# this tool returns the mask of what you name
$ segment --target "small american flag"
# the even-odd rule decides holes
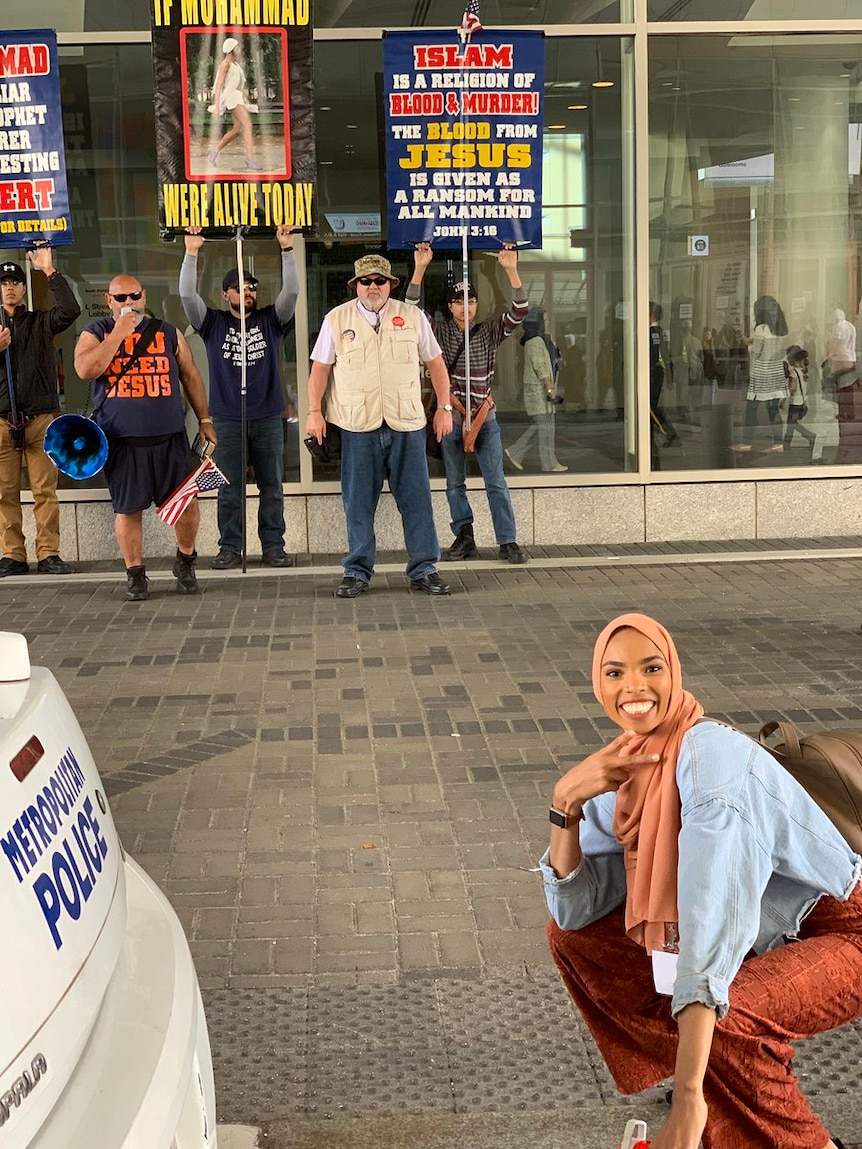
[[[475,32],[481,31],[483,27],[479,15],[479,0],[468,0],[462,19],[459,30],[468,36]]]
[[[211,459],[207,460],[193,472],[165,501],[157,510],[158,517],[169,526],[173,526],[194,498],[201,492],[214,490],[230,483]]]

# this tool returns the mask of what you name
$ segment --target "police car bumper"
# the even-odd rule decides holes
[[[122,949],[90,1037],[61,1097],[28,1149],[216,1149],[215,1102],[211,1057],[201,996],[189,948],[175,912],[153,881],[127,856],[124,866],[128,917]]]

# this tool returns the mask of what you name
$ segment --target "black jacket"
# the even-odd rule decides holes
[[[56,352],[53,343],[54,336],[67,329],[80,314],[81,310],[66,279],[58,273],[51,276],[48,283],[55,305],[48,310],[31,312],[24,306],[19,306],[11,317],[2,312],[2,323],[12,330],[11,355],[13,384],[17,409],[20,415],[32,416],[57,411],[59,407],[58,397]],[[7,363],[5,353],[0,352],[0,417],[8,417],[11,410],[7,380]]]

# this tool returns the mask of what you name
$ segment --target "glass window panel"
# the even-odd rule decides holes
[[[497,359],[495,399],[505,441],[521,466],[510,473],[527,476],[562,466],[572,474],[625,472],[635,468],[635,424],[633,332],[629,317],[633,294],[630,157],[623,152],[624,122],[631,99],[629,42],[589,37],[546,41],[546,66],[543,210],[544,248],[520,254],[520,271],[531,304],[548,312],[551,339],[558,350],[558,387],[566,403],[544,407],[538,420],[526,411],[524,397],[525,357],[518,332],[503,345]],[[351,296],[352,262],[368,248],[384,250],[379,218],[385,203],[381,159],[380,42],[361,41],[350,43],[318,42],[315,53],[316,77],[325,78],[318,105],[319,157],[333,157],[327,168],[321,168],[321,210],[331,229],[308,247],[309,324],[312,341],[327,310]],[[471,251],[470,277],[479,290],[479,319],[502,312],[509,302],[508,284],[492,252]],[[437,255],[425,280],[425,306],[440,320],[449,318],[445,287],[461,277],[461,257],[447,250]],[[413,274],[410,253],[386,252],[403,283]],[[331,480],[338,472],[315,463],[315,478]],[[594,88],[596,79],[609,86]]]
[[[712,0],[648,0],[648,19],[652,21],[701,21],[764,20],[859,19],[859,9],[857,0],[818,0],[815,10],[809,0],[721,0],[720,4]]]
[[[664,309],[661,326],[667,335],[663,382],[659,364],[653,374],[653,462],[662,469],[777,467],[862,461],[862,412],[855,358],[862,280],[856,237],[860,234],[860,168],[862,157],[862,36],[755,36],[653,37],[650,46],[650,295]],[[790,347],[794,366],[799,368],[808,412],[802,420],[787,381]]]
[[[465,6],[457,0],[445,5],[425,3],[407,5],[401,0],[317,0],[313,9],[313,18],[316,26],[321,28],[382,27],[388,28],[431,27],[444,27],[448,18],[457,27]],[[480,16],[485,27],[612,23],[633,20],[633,0],[531,0],[526,4],[521,0],[480,0]]]
[[[84,312],[75,325],[57,339],[64,409],[83,413],[88,407],[89,387],[74,374],[73,359],[76,336],[87,322],[106,313],[103,293],[112,276],[122,271],[137,275],[146,289],[148,305],[153,312],[185,330],[186,326],[177,293],[182,245],[159,242],[151,52],[148,44],[60,50],[60,72],[70,196],[75,245],[56,249],[55,264],[76,289]],[[299,442],[296,415],[296,354],[293,330],[285,338],[281,365],[285,400],[285,472],[287,481],[299,480]],[[257,239],[245,243],[246,262],[261,282],[260,303],[271,303],[280,288],[280,258],[275,240]],[[236,258],[234,244],[222,241],[206,244],[199,290],[208,305],[222,306],[221,279]],[[205,353],[199,337],[190,332],[190,345],[208,387]],[[49,305],[42,274],[33,274],[35,306]],[[103,474],[83,485],[61,475],[60,488],[105,487]],[[0,257],[21,260],[21,252],[3,252]],[[197,428],[191,413],[188,422],[193,433]]]

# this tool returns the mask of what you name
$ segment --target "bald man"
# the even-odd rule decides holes
[[[80,378],[94,383],[95,416],[110,442],[105,471],[115,516],[115,533],[125,563],[127,579],[126,600],[139,601],[148,598],[148,583],[143,556],[143,511],[152,504],[160,505],[187,477],[193,467],[183,416],[182,388],[198,420],[201,437],[214,444],[218,441],[208,410],[204,386],[185,337],[172,325],[162,320],[146,339],[147,347],[137,347],[149,322],[146,312],[146,292],[135,277],[121,273],[112,280],[105,298],[111,315],[88,324],[79,337],[75,353],[75,369]],[[175,524],[177,551],[173,569],[178,593],[197,594],[195,543],[199,524],[199,504],[194,498]]]

